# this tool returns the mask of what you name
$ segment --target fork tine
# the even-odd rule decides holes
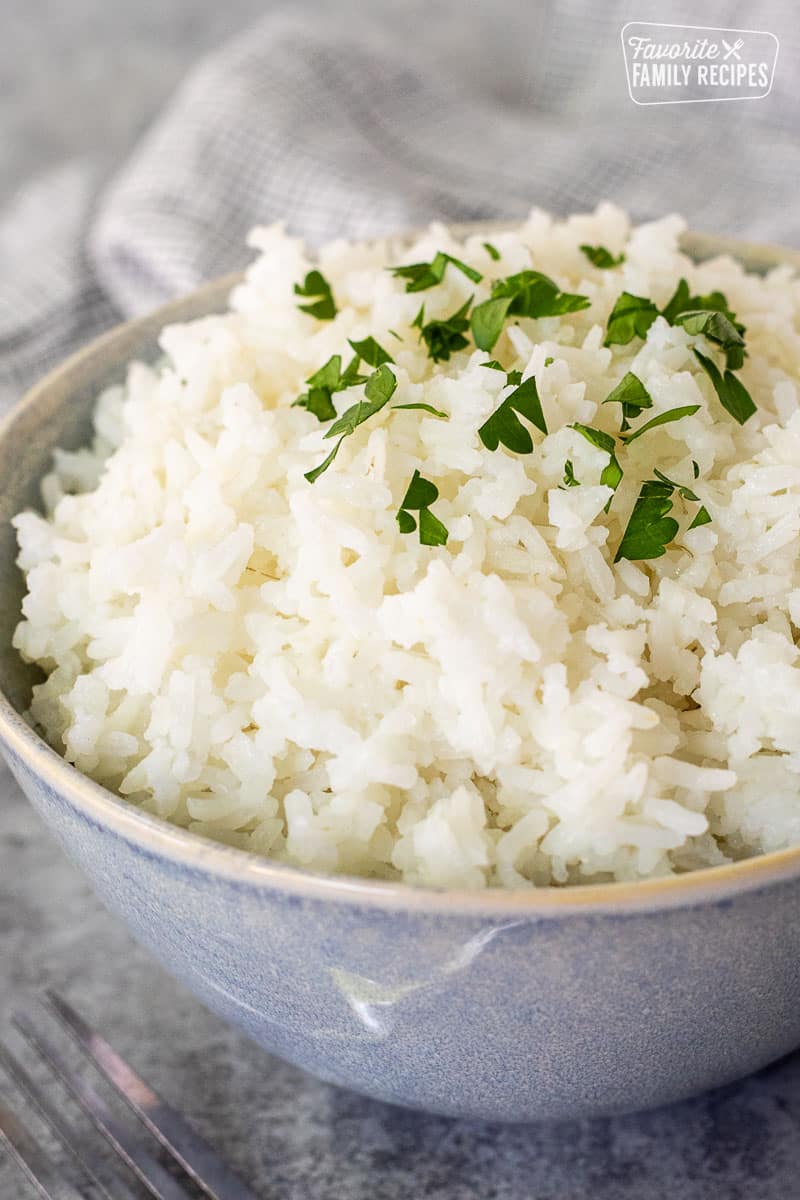
[[[104,1076],[112,1083],[152,1133],[212,1200],[258,1200],[253,1192],[238,1178],[204,1139],[192,1129],[183,1116],[158,1096],[114,1050],[104,1038],[95,1032],[64,999],[52,991],[47,991],[46,996],[52,1014],[65,1026]]]
[[[36,1142],[5,1104],[0,1103],[0,1143],[5,1145],[43,1200],[86,1200],[78,1192],[58,1178],[55,1166],[49,1156]]]
[[[12,1022],[25,1039],[36,1049],[66,1086],[119,1156],[135,1173],[156,1200],[191,1200],[187,1192],[117,1120],[100,1095],[76,1072],[70,1067],[49,1039],[37,1029],[25,1014],[14,1014]]]
[[[73,1165],[71,1183],[88,1200],[135,1200],[134,1195],[119,1176],[114,1178],[114,1195],[111,1194],[92,1168],[93,1155],[78,1132],[68,1124],[48,1098],[43,1090],[6,1046],[0,1043],[0,1064],[10,1079],[14,1081],[63,1145],[71,1152]]]

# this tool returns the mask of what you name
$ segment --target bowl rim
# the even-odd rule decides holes
[[[257,890],[284,892],[307,900],[344,902],[362,907],[447,914],[535,919],[578,913],[621,913],[723,902],[735,894],[800,878],[800,846],[769,852],[723,865],[698,869],[684,874],[625,882],[592,883],[544,888],[441,889],[355,876],[318,874],[220,843],[170,823],[130,804],[73,767],[33,730],[0,688],[0,742],[10,753],[9,762],[16,775],[15,758],[74,809],[83,819],[126,840],[141,854],[166,860],[196,873],[211,875],[231,885]],[[103,354],[118,341],[160,330],[165,325],[188,318],[184,310],[225,300],[244,275],[240,271],[215,280],[138,318],[118,324],[76,351],[37,382],[0,422],[0,444],[12,437],[15,425],[64,379]],[[791,248],[691,232],[683,237],[684,247],[700,260],[722,253],[758,262],[766,267],[788,264],[800,269],[800,252]],[[503,221],[449,227],[462,234],[502,230]],[[389,237],[408,238],[407,230]]]

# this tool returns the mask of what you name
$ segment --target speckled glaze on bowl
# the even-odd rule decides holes
[[[234,279],[226,279],[102,338],[41,382],[0,429],[0,745],[23,790],[109,908],[123,919],[142,943],[211,1008],[276,1053],[325,1079],[381,1099],[445,1114],[507,1121],[608,1114],[670,1102],[732,1080],[778,1058],[800,1044],[800,848],[669,880],[524,892],[437,892],[342,878],[315,877],[201,839],[143,814],[81,775],[42,742],[18,714],[26,707],[33,675],[9,647],[23,592],[9,517],[37,500],[37,485],[55,445],[75,447],[86,439],[91,404],[100,387],[119,379],[130,357],[155,358],[157,332],[164,324],[221,310]],[[692,236],[686,248],[699,258],[727,250],[756,270],[800,258],[798,253]]]

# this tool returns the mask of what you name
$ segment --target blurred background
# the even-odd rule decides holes
[[[641,220],[679,210],[695,228],[799,245],[800,20],[794,0],[707,1],[700,14],[692,0],[504,0],[336,0],[224,0],[2,0],[0,7],[0,407],[76,345],[110,325],[247,262],[246,232],[254,224],[282,219],[313,243],[336,236],[372,236],[437,219],[461,220],[523,215],[534,203],[562,214],[612,199]],[[781,41],[773,91],[761,100],[640,107],[629,97],[620,34],[629,20],[768,30]]]

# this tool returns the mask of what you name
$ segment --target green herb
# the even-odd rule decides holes
[[[359,341],[348,339],[349,344],[359,358],[375,369],[385,363],[392,363],[394,360],[372,336]]]
[[[727,369],[738,370],[743,364],[745,353],[743,336],[746,328],[736,320],[736,314],[730,310],[726,297],[722,292],[717,291],[692,297],[687,281],[682,278],[669,302],[662,311],[662,315],[673,325],[680,324],[691,334],[702,334],[720,346],[725,353]]]
[[[397,520],[400,531],[405,534],[413,532],[417,527],[417,521],[410,510],[418,511],[419,517],[419,539],[422,544],[430,546],[445,545],[448,539],[448,532],[445,526],[430,510],[430,506],[438,499],[439,491],[435,484],[421,476],[419,471],[415,470],[397,515]]]
[[[434,362],[450,360],[451,354],[467,346],[469,341],[463,334],[469,327],[469,321],[466,315],[472,302],[472,296],[461,307],[449,317],[425,322],[424,315],[424,304],[411,325],[420,329],[420,335],[427,347],[429,356]]]
[[[538,393],[535,377],[531,376],[517,387],[499,406],[478,431],[480,439],[487,449],[494,452],[501,443],[508,449],[516,453],[530,453],[534,447],[530,433],[520,422],[517,413],[523,416],[543,433],[547,434],[547,428]]]
[[[634,432],[628,434],[624,439],[628,445],[643,434],[656,427],[676,421],[686,416],[692,415],[699,410],[700,405],[689,405],[675,408],[662,413],[651,419],[642,426],[638,427]]]
[[[478,283],[483,277],[480,272],[450,255],[439,251],[431,262],[424,262],[389,268],[393,275],[406,280],[406,292],[410,293],[426,290],[441,283],[448,263],[455,267],[473,282]]]
[[[625,431],[630,428],[629,421],[636,418],[643,409],[652,407],[652,398],[640,379],[632,372],[628,372],[602,403],[621,403],[622,409],[621,431]]]
[[[556,360],[551,356],[547,356],[544,361],[544,366],[545,368],[552,364]]]
[[[709,377],[722,405],[741,426],[756,412],[756,406],[746,388],[729,368],[723,376],[713,361],[695,349],[694,354]]]
[[[689,530],[699,527],[706,524],[710,523],[712,519],[708,511],[705,506],[701,506],[694,519],[689,526]]]
[[[744,363],[744,339],[735,326],[723,312],[705,309],[684,311],[675,320],[684,327],[689,335],[702,334],[709,340],[719,345],[725,354],[727,369],[732,370],[739,369]]]
[[[308,482],[313,484],[328,468],[332,464],[336,457],[343,441],[345,437],[341,437],[326,458],[315,468],[305,473],[304,476]]]
[[[604,246],[594,246],[583,244],[579,248],[595,267],[603,269],[610,269],[621,265],[625,260],[625,254],[623,253],[615,257]]]
[[[604,431],[579,423],[573,423],[570,427],[578,432],[588,441],[597,448],[606,452],[609,456],[609,462],[602,472],[600,478],[600,484],[608,487],[615,492],[623,476],[623,472],[616,457],[616,446],[614,438]],[[609,499],[605,507],[605,512],[609,510],[612,498]]]
[[[699,502],[699,498],[691,489],[672,480],[657,468],[654,468],[654,473],[660,482],[679,492],[683,499],[695,502]]]
[[[683,312],[694,307],[688,283],[685,279],[681,278],[672,297],[662,311],[662,314],[670,324],[675,324],[677,317]]]
[[[445,420],[449,420],[449,416],[446,412],[437,409],[426,403],[418,402],[420,403],[413,403],[393,405],[392,408],[398,410],[419,410],[424,411],[435,417]]]
[[[667,545],[673,540],[679,529],[679,523],[671,516],[673,487],[662,482],[648,481],[643,483],[614,559],[615,563],[622,559],[635,560],[659,558],[665,554]]]
[[[678,492],[684,500],[699,503],[699,498],[691,489],[672,480],[659,470],[654,468],[656,479],[643,483],[615,557],[615,563],[622,559],[637,560],[661,557],[678,532],[679,524],[675,518],[668,515],[672,510],[674,492]],[[693,529],[709,523],[711,519],[707,509],[702,504],[688,528]]]
[[[572,460],[565,460],[564,469],[563,482],[566,487],[572,487],[579,486],[580,482],[574,475],[574,470]]]
[[[698,463],[694,460],[692,460],[692,466],[694,479],[697,479],[699,477],[700,469]]]
[[[308,272],[302,285],[294,284],[294,294],[303,297],[315,298],[312,303],[297,305],[300,310],[320,320],[332,320],[336,315],[337,311],[330,285],[319,270],[313,270]]]
[[[627,344],[635,337],[645,338],[649,329],[659,314],[655,304],[650,300],[624,291],[616,301],[608,320],[605,345],[620,344]]]
[[[479,365],[486,368],[496,370],[505,373],[505,368],[496,360],[492,359]]]
[[[325,438],[339,437],[339,439],[331,452],[324,461],[315,468],[305,474],[305,478],[312,484],[332,464],[345,437],[349,436],[365,421],[383,408],[388,402],[396,389],[397,383],[394,374],[386,364],[382,364],[368,378],[365,385],[365,399],[359,401],[344,412],[325,433]]]
[[[535,270],[526,270],[492,283],[491,298],[476,306],[472,313],[471,326],[476,346],[489,352],[498,340],[507,316],[538,318],[562,315],[588,308],[591,301],[585,296],[561,292],[557,284],[547,276]]]
[[[391,335],[397,340],[402,341],[402,337],[395,331],[390,328],[387,332]]]
[[[365,381],[366,377],[358,374],[359,357],[354,357],[343,373],[341,369],[341,355],[336,354],[331,357],[319,370],[306,380],[309,390],[294,401],[293,406],[305,408],[316,416],[320,422],[332,419],[336,416],[336,409],[332,399],[333,394],[355,384]]]
[[[492,260],[497,261],[501,258],[500,253],[494,245],[488,242],[484,242],[483,247]]]

